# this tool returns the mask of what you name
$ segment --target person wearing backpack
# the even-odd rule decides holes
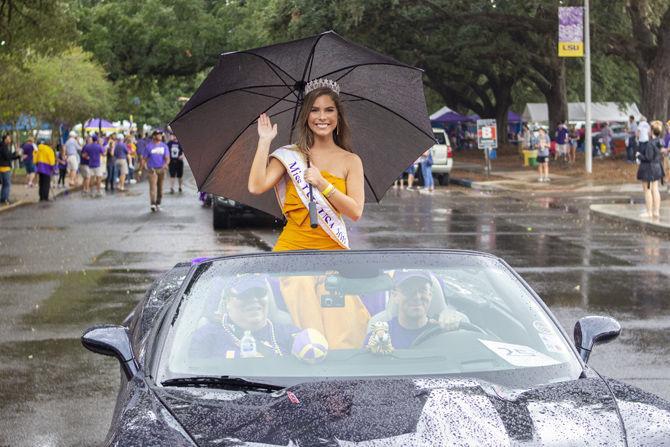
[[[654,120],[651,124],[652,139],[645,144],[640,144],[637,154],[637,158],[639,162],[639,166],[637,174],[637,179],[643,182],[643,188],[645,195],[646,212],[641,214],[641,217],[656,219],[660,218],[660,203],[659,180],[662,184],[665,175],[662,164],[661,155],[661,149],[663,145],[660,137],[662,132],[662,123]]]

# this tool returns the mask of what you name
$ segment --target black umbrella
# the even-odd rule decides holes
[[[247,191],[248,175],[258,141],[256,122],[260,113],[267,113],[280,131],[273,143],[274,149],[291,143],[293,125],[301,105],[304,85],[312,79],[325,78],[337,81],[341,89],[340,94],[351,131],[354,151],[362,159],[365,175],[365,194],[367,202],[378,202],[396,178],[428,148],[435,143],[426,109],[421,70],[401,63],[389,57],[350,42],[330,31],[312,37],[250,50],[221,54],[218,63],[170,125],[179,138],[200,190],[230,198],[277,216],[282,214],[273,191],[256,197]]]

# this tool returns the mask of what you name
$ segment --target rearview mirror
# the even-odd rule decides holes
[[[579,319],[574,328],[574,339],[575,345],[584,363],[588,362],[589,357],[594,345],[598,343],[605,343],[614,339],[620,335],[621,327],[619,323],[613,318],[604,316],[589,316]]]
[[[82,345],[87,349],[93,352],[104,355],[116,357],[119,361],[128,381],[137,373],[139,368],[134,357],[127,328],[123,326],[113,325],[102,325],[92,327],[86,330],[81,338]]]

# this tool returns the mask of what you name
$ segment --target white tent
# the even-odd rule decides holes
[[[448,112],[452,111],[453,110],[449,108],[445,106],[444,106],[429,116],[430,120],[434,120]]]
[[[604,121],[623,122],[627,121],[629,116],[632,115],[639,119],[640,113],[637,105],[633,103],[620,105],[614,102],[605,102],[603,103],[592,103],[591,112],[592,121]],[[527,103],[522,115],[523,121],[534,122],[548,122],[548,108],[546,103]],[[568,103],[568,120],[572,122],[585,121],[585,106],[583,102],[576,102],[574,103]]]

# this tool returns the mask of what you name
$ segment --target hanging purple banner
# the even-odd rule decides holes
[[[584,53],[583,34],[583,7],[558,7],[559,24],[558,57],[583,57]]]

